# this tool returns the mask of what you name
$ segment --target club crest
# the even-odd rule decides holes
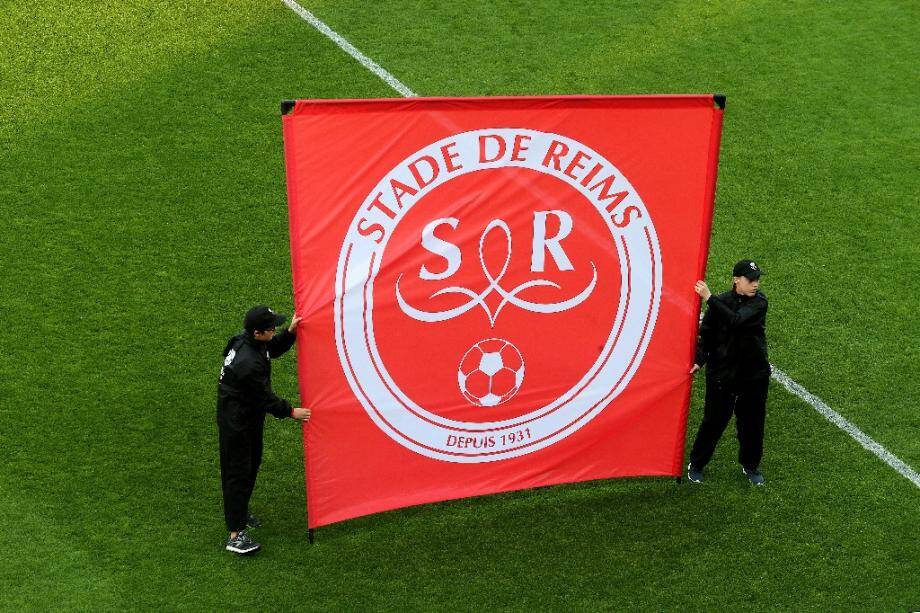
[[[392,440],[426,457],[461,463],[497,461],[543,450],[583,427],[603,410],[615,410],[615,399],[628,385],[641,362],[657,319],[662,283],[661,256],[652,219],[636,190],[613,164],[585,144],[562,135],[526,129],[498,128],[463,132],[434,142],[406,157],[381,178],[356,210],[339,255],[335,293],[335,335],[339,358],[350,387],[371,420]]]

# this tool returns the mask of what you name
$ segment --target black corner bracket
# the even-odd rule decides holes
[[[293,109],[296,104],[294,100],[283,100],[280,104],[281,115],[286,115]]]
[[[714,102],[716,106],[720,109],[724,110],[726,103],[726,95],[717,93],[713,95]]]

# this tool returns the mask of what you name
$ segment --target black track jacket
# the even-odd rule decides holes
[[[766,296],[759,291],[752,297],[742,296],[732,290],[718,295],[713,294],[707,301],[708,308],[700,326],[695,361],[700,366],[707,365],[707,379],[725,383],[745,382],[769,377],[771,371],[768,358],[765,330],[768,302]]]
[[[292,409],[291,404],[274,393],[271,386],[271,359],[279,357],[292,348],[297,335],[285,329],[267,343],[258,341],[245,331],[231,338],[223,351],[224,359],[218,386],[217,419],[219,428],[225,431],[240,432],[256,428],[263,422],[266,412],[278,418],[290,417]]]

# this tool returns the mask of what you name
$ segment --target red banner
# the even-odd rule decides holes
[[[283,119],[295,304],[304,319],[297,342],[302,404],[314,410],[304,435],[309,526],[313,527],[403,506],[559,483],[628,476],[677,476],[681,471],[699,303],[692,284],[703,275],[708,248],[722,116],[711,95],[328,101],[299,101]]]

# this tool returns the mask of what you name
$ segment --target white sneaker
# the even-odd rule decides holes
[[[246,532],[245,530],[240,530],[235,538],[228,538],[228,540],[225,549],[237,554],[244,555],[255,553],[261,548],[260,544],[253,541]]]

